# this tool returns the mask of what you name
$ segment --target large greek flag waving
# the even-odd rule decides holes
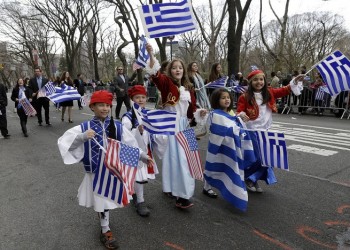
[[[244,178],[244,169],[254,162],[256,161],[253,148],[252,142],[249,135],[242,127],[237,117],[234,117],[221,110],[214,110],[209,119],[211,120],[209,141],[204,174],[205,180],[212,186],[218,189],[226,200],[239,209],[245,211],[247,207],[248,200],[248,196],[245,185]]]
[[[139,7],[139,11],[143,25],[146,36],[150,38],[164,37],[179,34],[196,29],[197,27],[194,16],[191,4],[186,0],[176,3],[163,3],[148,5],[144,5]]]
[[[66,101],[76,100],[80,100],[81,99],[81,95],[79,94],[77,90],[70,86],[64,84],[60,87],[55,87],[56,91],[52,93],[53,94],[46,96],[54,103],[58,103]]]
[[[348,58],[339,51],[335,51],[330,55],[320,62],[316,67],[322,76],[323,79],[327,85],[329,91],[332,96],[346,90],[350,90],[350,62]]]

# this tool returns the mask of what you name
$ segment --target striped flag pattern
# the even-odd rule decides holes
[[[234,86],[230,88],[231,90],[237,93],[245,93],[247,91],[248,87],[247,86],[243,86],[237,85],[239,86]]]
[[[322,76],[322,77],[326,83],[330,93],[333,96],[341,92],[346,90],[350,90],[350,62],[348,58],[339,51],[335,51],[330,55],[320,62],[316,67]]]
[[[184,149],[188,164],[191,176],[195,179],[199,180],[203,180],[203,174],[202,165],[199,154],[198,149],[198,145],[194,131],[191,127],[190,129],[185,130],[178,133],[175,136],[177,140],[182,147]]]
[[[24,111],[27,116],[33,116],[37,114],[35,113],[37,113],[35,109],[31,104],[27,98],[21,98],[20,100],[19,98],[19,103],[22,107]]]
[[[234,117],[221,110],[214,110],[209,117],[210,121],[210,131],[208,147],[205,166],[204,177],[208,184],[218,189],[221,193],[223,198],[239,209],[243,211],[247,210],[248,196],[244,180],[244,169],[250,166],[250,164],[256,161],[252,141],[248,133],[242,127],[237,117]]]
[[[139,123],[143,125],[145,130],[146,130],[151,134],[156,134],[175,135],[177,127],[177,112],[171,112],[163,110],[150,110],[142,109],[135,103],[133,103],[132,107],[135,113]]]
[[[56,93],[56,90],[54,85],[51,81],[49,82],[44,86],[46,91],[46,96],[53,94],[55,91]]]
[[[147,41],[144,35],[143,34],[140,38],[140,45],[138,57],[136,60],[136,64],[144,68],[147,66],[147,60],[148,60],[150,56],[147,51],[146,49]]]
[[[325,86],[320,86],[316,91],[315,100],[324,100],[325,94],[330,94],[328,88]]]
[[[225,87],[229,77],[225,76],[223,77],[222,77],[212,82],[210,82],[204,86],[207,88],[221,88]]]
[[[46,96],[54,103],[60,103],[66,101],[76,100],[80,100],[81,99],[81,95],[79,94],[77,90],[70,86],[64,84],[60,87],[55,87],[56,91],[50,95]]]
[[[134,185],[140,153],[138,148],[132,147],[122,143],[116,140],[109,138],[108,141],[108,145],[106,154],[105,159],[105,164],[109,171],[121,181],[122,181],[125,186],[127,193],[131,196],[134,192]]]
[[[153,38],[170,36],[183,33],[188,31],[195,30],[197,27],[194,16],[191,4],[186,0],[176,3],[163,3],[148,5],[144,5],[139,7],[139,11],[143,26],[147,37]]]
[[[98,170],[95,174],[95,176],[93,182],[93,192],[114,202],[122,206],[126,205],[130,202],[129,201],[126,189],[122,182],[109,171],[103,163],[98,169]]]
[[[278,168],[289,171],[288,159],[287,150],[285,139],[283,133],[268,131],[255,131],[259,146],[261,160],[262,166],[273,167]]]

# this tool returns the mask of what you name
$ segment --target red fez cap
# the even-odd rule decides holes
[[[128,94],[131,99],[134,97],[132,96],[139,95],[144,95],[146,96],[147,95],[146,88],[145,90],[144,86],[138,85],[133,86],[132,88],[128,89]]]
[[[265,73],[261,70],[255,70],[251,72],[250,72],[248,76],[247,77],[248,81],[249,80],[255,76],[259,74],[265,75],[263,74]]]
[[[89,106],[90,105],[97,103],[105,103],[111,105],[112,105],[113,97],[112,93],[109,92],[105,90],[99,90],[101,91],[96,91],[92,94],[90,102]]]

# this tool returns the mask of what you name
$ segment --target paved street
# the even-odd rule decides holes
[[[161,175],[145,186],[145,199],[151,209],[151,217],[143,218],[137,215],[133,206],[111,211],[110,225],[118,239],[121,249],[290,249],[350,249],[350,120],[341,120],[331,116],[324,117],[276,114],[273,118],[274,122],[273,129],[285,132],[288,146],[290,171],[275,170],[278,183],[272,186],[261,185],[265,192],[261,194],[249,194],[249,203],[247,213],[240,212],[220,197],[216,199],[210,199],[201,193],[202,183],[197,180],[195,195],[193,199],[195,206],[186,212],[175,208],[175,201],[163,195],[161,187]],[[28,125],[29,138],[22,137],[18,116],[13,111],[13,102],[9,101],[8,112],[8,126],[11,139],[7,140],[0,138],[0,249],[104,249],[99,241],[99,220],[96,213],[91,209],[80,207],[76,199],[77,191],[84,174],[83,168],[80,164],[64,165],[57,149],[57,139],[69,128],[91,118],[92,113],[87,107],[79,112],[75,101],[73,113],[74,124],[60,121],[60,113],[51,105],[50,112],[52,127],[38,127],[36,117],[29,118]],[[207,136],[199,141],[201,157],[204,163],[207,141]]]

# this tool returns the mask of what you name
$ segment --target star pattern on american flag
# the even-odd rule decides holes
[[[199,150],[198,149],[198,144],[196,140],[195,134],[193,129],[189,129],[184,131],[183,132],[183,133],[185,136],[188,142],[190,150],[193,151]]]
[[[131,166],[136,166],[138,165],[139,157],[139,152],[138,148],[131,147],[127,145],[123,144],[121,144],[120,155],[120,159],[121,163]]]

